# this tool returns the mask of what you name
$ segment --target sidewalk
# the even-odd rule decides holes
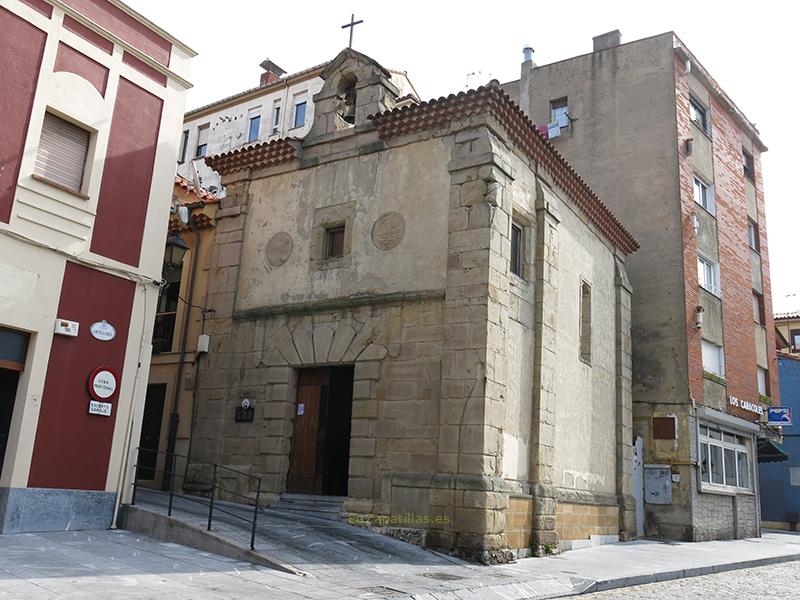
[[[336,565],[302,577],[121,531],[0,535],[0,599],[50,600],[58,598],[83,599],[112,597],[116,600],[161,598],[218,600],[248,597],[275,597],[284,600],[391,599],[444,600],[553,598],[641,583],[800,559],[800,535],[770,531],[764,538],[724,542],[686,543],[631,542],[573,551],[556,557],[522,560],[515,564],[492,567],[458,564],[445,561],[423,564],[404,561],[347,563],[348,546],[342,546],[342,560]]]

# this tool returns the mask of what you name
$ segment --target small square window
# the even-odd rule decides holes
[[[591,339],[592,335],[592,311],[591,288],[590,284],[586,282],[582,282],[580,292],[580,317],[579,342],[580,358],[586,362],[591,362],[591,357],[592,343]]]
[[[568,101],[567,96],[550,102],[550,106],[551,114],[550,123],[557,123],[562,128],[568,127],[570,124]]]
[[[344,256],[344,249],[345,227],[343,224],[338,226],[326,228],[325,233],[325,258],[334,258]]]
[[[293,126],[294,128],[301,127],[305,124],[306,108],[307,104],[308,103],[304,100],[295,104],[295,110]]]
[[[764,300],[762,295],[754,291],[752,295],[753,297],[753,317],[755,322],[762,325],[765,325],[765,317]]]
[[[34,168],[34,174],[52,184],[69,191],[80,193],[83,187],[84,176],[91,136],[90,132],[60,117],[48,112],[45,115]]]
[[[709,186],[701,179],[699,177],[695,176],[693,180],[693,193],[695,202],[702,206],[707,211],[713,215],[716,214],[714,193],[713,192],[713,186]]]
[[[512,223],[511,230],[511,257],[510,268],[511,272],[520,277],[523,277],[523,242],[524,236],[522,227]]]
[[[758,229],[758,225],[752,220],[748,219],[748,241],[750,248],[758,252],[760,251],[759,234]]]
[[[261,117],[259,113],[260,107],[250,111],[248,125],[248,142],[254,141],[258,139],[260,131],[260,123]]]
[[[198,133],[197,144],[196,148],[195,157],[198,158],[206,156],[209,131],[209,124],[205,124],[198,127]]]
[[[717,296],[721,296],[720,282],[719,265],[709,260],[702,256],[698,255],[698,281],[701,286],[708,291]]]
[[[769,395],[769,380],[768,371],[762,367],[758,366],[757,370],[758,390],[760,395],[767,396]]]
[[[281,110],[280,101],[276,100],[273,104],[273,109],[272,134],[273,135],[278,133],[280,128],[281,118]]]
[[[698,101],[691,97],[690,98],[690,118],[701,130],[707,134],[710,134],[710,130],[707,109],[702,106]]]
[[[755,180],[754,160],[752,154],[743,149],[742,151],[743,159],[743,170],[745,177],[751,181]]]
[[[186,155],[188,143],[189,134],[189,130],[183,130],[180,150],[180,154],[179,158],[178,163],[181,164],[185,162]]]
[[[701,342],[702,362],[704,371],[711,373],[719,377],[725,378],[725,369],[724,352],[723,347],[706,340],[702,338]]]

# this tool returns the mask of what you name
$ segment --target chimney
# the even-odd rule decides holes
[[[260,86],[265,86],[279,81],[280,77],[287,72],[267,58],[259,64],[265,72],[261,74],[260,81]]]
[[[612,48],[620,45],[621,41],[621,34],[619,30],[615,30],[593,37],[593,52],[596,52]]]
[[[523,49],[523,61],[526,62],[531,62],[533,57],[534,50],[530,45],[526,45]]]

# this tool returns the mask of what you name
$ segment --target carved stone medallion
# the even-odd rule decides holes
[[[393,249],[402,241],[405,231],[405,222],[403,216],[396,212],[386,212],[378,217],[373,225],[371,237],[376,248],[384,251]]]
[[[293,249],[293,241],[291,236],[286,232],[278,232],[269,241],[266,248],[267,260],[271,266],[279,266],[284,264],[291,256]]]

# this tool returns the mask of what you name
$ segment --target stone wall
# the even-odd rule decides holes
[[[617,505],[606,505],[559,502],[557,510],[557,529],[559,541],[587,540],[594,535],[612,536],[619,534],[619,511]]]
[[[557,547],[557,502],[579,496],[587,505],[611,505],[624,527],[630,495],[630,382],[630,291],[621,258],[562,194],[555,181],[504,142],[497,124],[484,115],[473,115],[431,132],[410,134],[383,141],[363,123],[306,140],[297,162],[226,175],[228,194],[218,214],[217,243],[209,258],[212,349],[200,374],[193,446],[197,459],[217,462],[262,477],[265,500],[286,490],[298,369],[311,366],[355,365],[346,515],[379,524],[389,533],[486,561],[507,560],[506,548],[543,550]],[[592,362],[575,382],[578,365],[577,304],[581,276],[593,282]],[[320,254],[320,237],[330,224],[345,224],[344,255],[329,259]],[[510,273],[512,220],[525,228],[523,276]],[[234,408],[245,397],[255,402],[256,418],[252,423],[235,423]],[[191,472],[196,485],[209,477],[199,466]],[[253,490],[231,479],[232,489],[252,495]],[[569,497],[560,492],[570,475]],[[423,521],[399,519],[403,515],[421,516]]]

